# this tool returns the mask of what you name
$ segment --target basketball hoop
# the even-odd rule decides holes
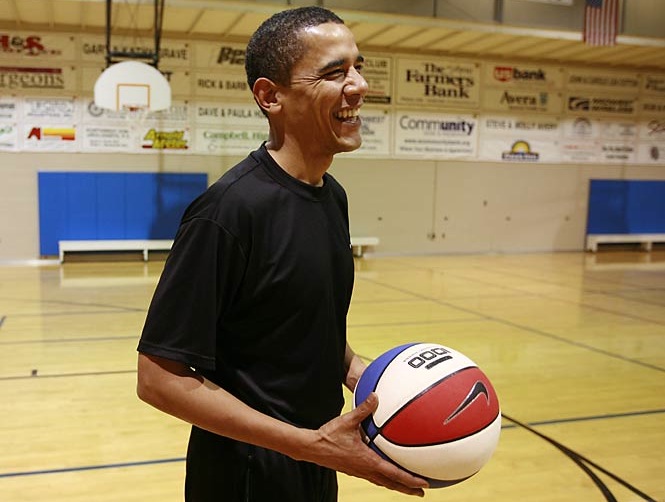
[[[123,115],[133,123],[136,124],[142,124],[148,115],[150,111],[147,106],[129,105],[123,105],[122,107]]]
[[[153,111],[168,109],[171,105],[171,88],[164,75],[151,65],[136,61],[124,61],[110,66],[99,76],[94,87],[94,103],[99,107],[116,111],[127,110],[131,113],[142,109]]]

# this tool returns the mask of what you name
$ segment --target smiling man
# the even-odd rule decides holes
[[[346,318],[353,286],[354,270],[349,234],[347,199],[343,187],[327,172],[335,154],[356,149],[361,144],[359,111],[368,86],[361,74],[363,61],[350,31],[334,13],[319,7],[306,7],[279,12],[262,24],[249,42],[246,55],[247,78],[256,102],[269,121],[269,140],[223,176],[187,208],[153,298],[138,348],[138,395],[157,408],[192,424],[187,456],[185,499],[192,502],[225,501],[331,502],[337,500],[337,470],[404,493],[422,496],[426,483],[380,458],[364,444],[358,424],[378,406],[374,393],[355,411],[339,416],[343,405],[342,384],[352,390],[366,367],[346,342]]]

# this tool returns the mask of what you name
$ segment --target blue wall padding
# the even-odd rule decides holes
[[[587,227],[587,234],[619,234],[652,233],[665,233],[665,181],[655,180],[604,180],[596,179],[590,181],[589,201]]]
[[[181,216],[190,202],[207,188],[207,173],[127,173],[91,172],[39,172],[38,176],[40,232],[40,255],[58,255],[58,240],[115,239],[173,239],[177,230]]]

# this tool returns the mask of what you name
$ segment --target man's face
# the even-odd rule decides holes
[[[359,109],[368,90],[367,84],[361,74],[363,59],[360,55],[351,32],[345,25],[333,23],[327,23],[304,30],[300,35],[306,46],[305,54],[292,69],[291,85],[285,92],[285,134],[296,141],[305,154],[326,156],[357,149],[361,145]]]

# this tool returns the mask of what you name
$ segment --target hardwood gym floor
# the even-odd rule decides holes
[[[463,256],[369,257],[356,260],[357,279],[349,320],[349,338],[356,352],[370,360],[397,343],[431,341],[453,347],[475,360],[496,386],[504,416],[501,442],[492,460],[476,476],[456,486],[427,492],[426,501],[665,501],[665,252],[614,252]],[[135,349],[148,303],[164,262],[121,261],[31,265],[0,265],[0,445],[0,501],[98,502],[181,501],[185,451],[188,426],[139,402],[135,395]],[[388,502],[410,499],[340,474],[340,502]]]

